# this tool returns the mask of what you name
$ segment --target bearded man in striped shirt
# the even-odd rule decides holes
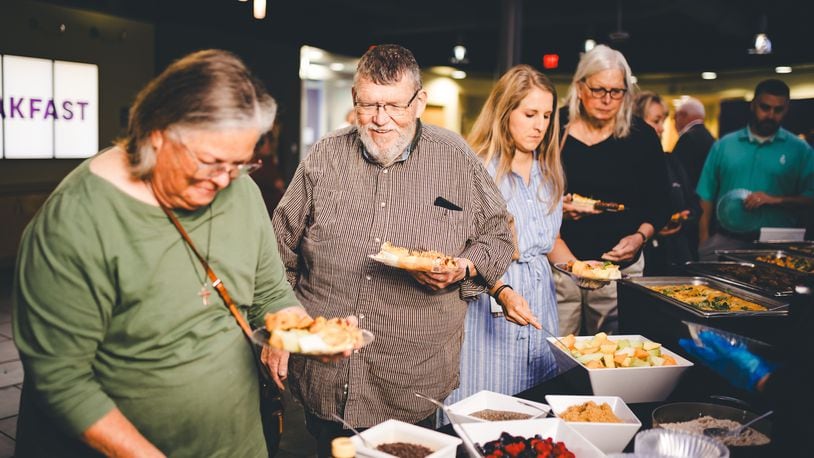
[[[360,327],[376,335],[373,343],[356,351],[350,358],[328,363],[280,353],[273,374],[279,384],[290,374],[291,391],[304,404],[308,429],[317,438],[319,456],[328,456],[330,439],[348,432],[331,417],[337,414],[354,427],[367,428],[390,418],[428,426],[434,423],[435,406],[412,395],[417,391],[442,400],[458,385],[459,360],[467,302],[494,285],[510,263],[513,247],[505,204],[493,181],[463,139],[453,132],[419,122],[428,100],[413,53],[398,45],[378,45],[367,52],[359,61],[352,92],[357,117],[356,124],[333,132],[320,139],[299,166],[288,189],[272,218],[287,275],[299,300],[312,316],[356,316]],[[384,242],[413,249],[436,250],[456,257],[458,269],[442,273],[409,272],[376,263],[367,256],[378,252]]]

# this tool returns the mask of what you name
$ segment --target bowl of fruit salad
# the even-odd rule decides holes
[[[603,332],[593,336],[575,336],[571,335],[557,339],[549,337],[548,342],[553,348],[554,354],[561,371],[577,365],[587,372],[593,394],[599,396],[618,396],[628,403],[664,401],[677,385],[682,375],[693,363],[641,335],[608,335]]]
[[[557,418],[505,421],[481,423],[466,423],[454,425],[455,430],[463,440],[469,456],[473,458],[486,457],[530,456],[556,458],[584,458],[605,457],[604,453],[563,421]]]

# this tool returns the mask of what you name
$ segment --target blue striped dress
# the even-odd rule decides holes
[[[557,369],[544,332],[529,326],[522,327],[507,321],[504,316],[492,317],[489,295],[483,294],[469,304],[466,319],[464,340],[461,353],[460,386],[446,399],[445,404],[452,404],[483,389],[513,395],[556,375]],[[502,279],[526,299],[539,322],[552,333],[558,334],[558,320],[555,290],[551,269],[546,255],[552,248],[562,221],[562,199],[558,195],[559,203],[553,212],[547,213],[550,194],[548,186],[541,187],[542,176],[536,157],[531,168],[530,182],[528,187],[519,175],[512,173],[505,175],[499,186],[510,213],[514,216],[519,245],[520,260],[512,262]],[[486,168],[495,177],[495,163]]]

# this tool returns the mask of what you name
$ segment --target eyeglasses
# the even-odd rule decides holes
[[[592,87],[587,84],[588,83],[582,82],[589,90],[593,98],[600,99],[605,97],[605,95],[610,95],[611,99],[618,100],[622,98],[627,91],[627,88],[611,88],[609,89],[601,87]]]
[[[358,113],[363,115],[372,116],[377,114],[380,107],[391,117],[395,118],[405,116],[408,109],[422,88],[418,88],[408,102],[404,105],[389,103],[366,103],[355,100],[354,105]]]
[[[246,176],[262,167],[262,161],[258,159],[253,161],[242,163],[226,163],[222,162],[208,163],[202,162],[198,157],[178,136],[172,138],[176,144],[180,145],[197,164],[197,169],[193,176],[197,179],[205,180],[217,177],[224,173],[228,173],[229,178],[233,180],[241,177]]]

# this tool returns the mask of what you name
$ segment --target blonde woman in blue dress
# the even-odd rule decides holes
[[[469,303],[461,360],[460,385],[445,402],[450,405],[483,389],[513,395],[556,375],[556,364],[541,327],[556,334],[558,330],[557,304],[550,262],[564,262],[575,259],[559,235],[564,187],[564,178],[559,152],[556,90],[548,78],[530,66],[520,64],[506,72],[493,88],[467,140],[496,182],[513,217],[517,238],[517,249],[514,260],[503,277],[490,292]]]

